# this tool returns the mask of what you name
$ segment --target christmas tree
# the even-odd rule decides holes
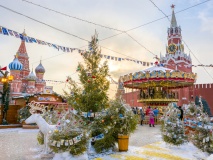
[[[50,147],[55,153],[59,153],[63,152],[68,151],[73,155],[77,155],[81,154],[85,151],[86,151],[87,142],[87,138],[85,133],[85,129],[83,121],[81,117],[77,115],[75,115],[73,110],[67,110],[69,109],[65,110],[59,111],[58,112],[55,117],[58,117],[58,120],[56,125],[57,129],[50,133],[49,141],[49,145]],[[39,135],[38,137],[38,142],[39,140]]]
[[[97,123],[97,126],[93,125],[89,125],[100,115],[102,114],[102,111],[108,107],[108,97],[107,92],[109,88],[109,81],[106,79],[109,74],[109,69],[106,61],[101,64],[101,51],[98,45],[98,38],[96,33],[92,38],[89,44],[89,51],[82,53],[83,58],[85,63],[79,63],[77,70],[79,72],[79,76],[80,84],[72,80],[69,76],[67,80],[69,87],[70,92],[65,92],[65,98],[70,105],[76,110],[78,111],[78,115],[84,114],[84,123],[88,124],[90,127],[92,137],[96,137],[99,136],[100,143],[104,146],[100,149],[107,149],[114,145],[112,144],[108,145],[103,145],[107,141],[101,143],[102,135],[105,133],[106,123]],[[109,136],[108,138],[114,139]],[[97,149],[96,151],[101,151]],[[93,122],[95,123],[99,121]]]
[[[115,143],[118,142],[118,135],[120,134],[124,135],[128,135],[133,132],[136,128],[138,120],[138,116],[134,115],[130,107],[123,103],[122,101],[118,100],[114,100],[109,102],[109,108],[104,112],[105,114],[101,113],[100,116],[96,117],[92,124],[92,128],[91,130],[93,139],[94,147],[96,151],[97,152],[101,152],[112,147],[114,147]],[[100,137],[95,135],[102,135],[102,136],[101,139]]]
[[[201,98],[201,99],[203,106],[203,112],[206,112],[210,117],[212,115],[211,112],[210,108],[207,101],[203,98]],[[200,102],[199,98],[197,95],[195,99],[195,104],[199,106],[201,105]]]
[[[195,130],[195,134],[192,134],[191,137],[193,144],[202,150],[211,153],[213,153],[213,140],[212,131],[212,127],[210,123],[210,119],[209,116],[205,111],[203,103],[204,102],[202,98],[201,97],[195,102],[200,106],[197,106],[197,107],[199,111],[196,117],[197,122],[197,126]]]
[[[101,62],[101,51],[99,47],[98,46],[98,41],[97,34],[95,34],[92,38],[91,42],[89,44],[89,51],[82,53],[83,59],[84,59],[84,63],[79,63],[77,70],[78,72],[79,70],[79,79],[81,83],[81,85],[79,85],[70,78],[72,77],[68,77],[67,82],[68,80],[70,91],[70,93],[66,92],[65,93],[66,98],[69,104],[75,108],[76,110],[84,112],[99,112],[103,109],[106,108],[108,100],[107,92],[109,88],[109,82],[106,77],[109,75],[109,70],[106,60],[102,65]]]
[[[165,112],[164,113],[163,118],[161,131],[162,131],[163,140],[167,143],[175,145],[180,145],[186,142],[187,137],[185,136],[184,129],[184,125],[182,121],[178,118],[178,116],[180,112],[175,103],[170,103],[167,108]]]

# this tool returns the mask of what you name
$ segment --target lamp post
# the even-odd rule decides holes
[[[1,102],[3,107],[2,112],[3,114],[2,119],[2,123],[3,125],[7,125],[8,124],[6,120],[7,116],[7,112],[9,108],[9,104],[10,100],[9,101],[10,95],[10,83],[13,79],[13,76],[12,75],[8,75],[9,72],[7,71],[3,72],[1,69],[0,71],[3,76],[1,77],[1,81],[3,84],[3,88],[2,92],[0,92],[2,96],[1,98]]]

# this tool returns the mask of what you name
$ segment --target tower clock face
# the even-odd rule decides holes
[[[170,54],[174,54],[176,52],[177,48],[177,46],[173,43],[171,43],[168,47],[168,51]]]

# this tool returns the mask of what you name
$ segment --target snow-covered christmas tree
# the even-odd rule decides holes
[[[162,128],[161,128],[163,139],[165,142],[173,145],[180,145],[186,142],[187,137],[185,135],[184,130],[184,126],[183,122],[179,119],[179,116],[180,112],[175,103],[170,103],[167,108],[165,112],[164,113],[162,120]]]
[[[195,134],[190,135],[191,137],[191,139],[195,146],[196,146],[202,150],[211,153],[213,153],[213,146],[212,125],[210,125],[210,119],[208,113],[204,112],[204,107],[202,102],[202,98],[200,96],[199,101],[199,106],[196,106],[197,112],[196,119],[196,123],[197,125],[195,129]]]

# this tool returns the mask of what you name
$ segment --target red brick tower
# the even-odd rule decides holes
[[[160,57],[160,63],[164,64],[165,67],[168,68],[175,70],[178,70],[186,72],[192,72],[192,63],[190,55],[191,54],[187,55],[184,51],[184,46],[182,43],[181,27],[177,25],[177,23],[174,11],[174,5],[171,6],[172,10],[172,17],[170,27],[167,32],[168,36],[167,38],[168,40],[168,44],[166,47],[166,54],[164,58],[161,54]]]
[[[29,66],[29,59],[26,48],[25,43],[24,39],[23,41],[22,39],[21,44],[17,52],[18,60],[23,64],[23,68],[21,72],[20,73],[20,78],[24,78],[29,75],[30,71]],[[23,33],[23,36],[26,36],[25,30]]]
[[[184,51],[184,46],[182,42],[182,40],[181,27],[177,25],[177,23],[174,11],[174,5],[171,6],[172,10],[172,15],[170,27],[167,31],[167,36],[168,44],[166,47],[166,54],[164,58],[161,54],[160,57],[160,63],[164,64],[166,68],[169,68],[175,70],[179,70],[185,72],[192,72],[192,61],[189,53],[188,56]],[[191,91],[192,93],[193,87],[182,87],[184,88],[172,90],[175,92],[178,92],[179,98],[179,100],[178,105],[187,104],[188,104],[188,102],[192,100],[190,94]]]

